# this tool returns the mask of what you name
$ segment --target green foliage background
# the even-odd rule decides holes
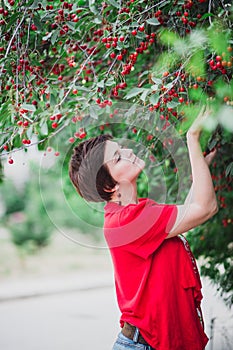
[[[232,231],[232,182],[233,164],[232,159],[233,103],[232,60],[232,5],[229,1],[181,0],[156,2],[139,0],[123,1],[112,0],[100,1],[85,1],[14,0],[1,2],[0,9],[0,142],[1,158],[14,164],[14,152],[20,149],[26,150],[33,144],[37,144],[40,150],[51,151],[62,158],[61,167],[67,170],[67,164],[73,142],[104,132],[111,132],[117,139],[131,140],[135,146],[140,143],[144,147],[143,154],[147,159],[152,189],[148,187],[147,178],[140,178],[139,191],[141,195],[147,195],[148,191],[156,195],[161,187],[160,177],[163,172],[168,190],[166,202],[175,201],[179,180],[179,171],[171,155],[172,148],[175,143],[174,135],[185,141],[185,133],[203,105],[209,105],[213,112],[201,139],[203,151],[208,151],[214,147],[218,147],[218,155],[212,166],[213,178],[220,208],[219,212],[214,218],[190,233],[190,241],[195,254],[205,258],[201,273],[208,275],[220,288],[229,304],[233,302]],[[67,181],[64,191],[73,208],[77,199]],[[37,214],[45,216],[41,211],[38,198]],[[182,147],[176,151],[183,153]],[[183,178],[184,184],[190,180]],[[175,129],[177,133],[168,133]],[[86,215],[83,209],[84,222]],[[80,208],[85,208],[83,202]]]

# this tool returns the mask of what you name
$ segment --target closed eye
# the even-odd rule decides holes
[[[121,160],[121,156],[119,152],[117,156],[116,162],[119,162]]]

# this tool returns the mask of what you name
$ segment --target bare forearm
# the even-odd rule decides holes
[[[193,183],[187,198],[186,197],[186,201],[190,200],[190,196],[192,196],[191,201],[196,203],[204,208],[208,208],[211,210],[217,207],[216,197],[211,176],[208,165],[205,160],[197,136],[191,133],[187,135],[187,143],[189,151],[190,163],[191,163]]]

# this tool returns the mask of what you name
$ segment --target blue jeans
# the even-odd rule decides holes
[[[119,333],[118,337],[114,345],[112,350],[153,350],[150,346],[141,344],[140,343],[136,343],[132,340],[126,337],[121,333]]]

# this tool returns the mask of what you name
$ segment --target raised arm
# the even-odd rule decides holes
[[[206,111],[205,113],[201,113],[189,130],[187,134],[187,143],[192,173],[192,179],[193,181],[191,189],[183,205],[177,205],[177,217],[175,222],[167,237],[170,238],[179,234],[187,231],[203,223],[213,216],[217,211],[217,202],[212,180],[208,164],[203,155],[199,141],[201,129],[201,123],[208,114],[210,112]]]

